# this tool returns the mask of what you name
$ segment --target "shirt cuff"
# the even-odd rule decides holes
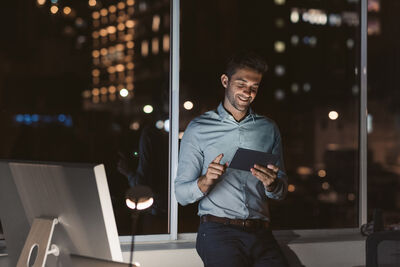
[[[197,201],[205,196],[205,195],[200,189],[197,183],[198,179],[194,180],[190,186],[190,191],[192,195],[192,197],[195,201],[193,202]]]
[[[283,187],[283,181],[278,178],[276,181],[277,185],[276,183],[274,190],[272,191],[268,191],[265,187],[265,192],[267,197],[270,198],[275,199],[279,198],[279,197],[283,192],[282,193]]]

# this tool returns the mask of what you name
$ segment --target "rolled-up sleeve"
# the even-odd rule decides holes
[[[182,139],[180,147],[177,175],[174,182],[175,184],[175,192],[177,201],[182,205],[186,205],[197,201],[204,197],[203,192],[199,188],[197,182],[198,179],[201,174],[201,172],[203,165],[203,154],[201,150],[193,129],[193,122],[187,128]]]
[[[272,154],[280,155],[279,156],[279,158],[277,164],[276,164],[279,169],[277,176],[277,181],[276,179],[277,184],[273,191],[269,191],[265,190],[267,197],[272,199],[281,200],[285,198],[287,194],[288,186],[288,179],[285,170],[283,159],[282,146],[281,137],[278,129],[276,126],[275,134],[275,138],[274,145],[272,150]]]

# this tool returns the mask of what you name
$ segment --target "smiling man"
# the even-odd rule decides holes
[[[180,150],[177,176],[175,180],[176,197],[179,203],[183,205],[199,201],[200,226],[198,231],[196,248],[206,267],[219,266],[241,267],[248,266],[288,266],[284,257],[271,232],[270,225],[271,218],[268,207],[268,199],[283,199],[287,192],[287,178],[283,167],[281,138],[278,128],[272,120],[254,113],[250,106],[255,99],[267,64],[254,53],[242,52],[235,55],[228,61],[225,72],[221,77],[221,82],[225,90],[225,98],[216,110],[210,111],[194,119],[188,126],[182,139]],[[229,168],[229,163],[239,147],[278,155],[279,159],[276,165],[255,165],[247,171]]]

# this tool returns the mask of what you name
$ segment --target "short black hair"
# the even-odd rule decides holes
[[[256,71],[262,74],[264,74],[267,70],[267,65],[264,59],[262,58],[257,54],[253,52],[249,51],[240,51],[235,54],[231,57],[228,60],[226,65],[225,72],[224,72],[228,77],[229,78],[239,69],[248,68]]]

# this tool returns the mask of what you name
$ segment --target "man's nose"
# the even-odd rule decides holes
[[[244,91],[242,92],[245,94],[249,96],[251,95],[251,91],[249,87],[245,87]]]

